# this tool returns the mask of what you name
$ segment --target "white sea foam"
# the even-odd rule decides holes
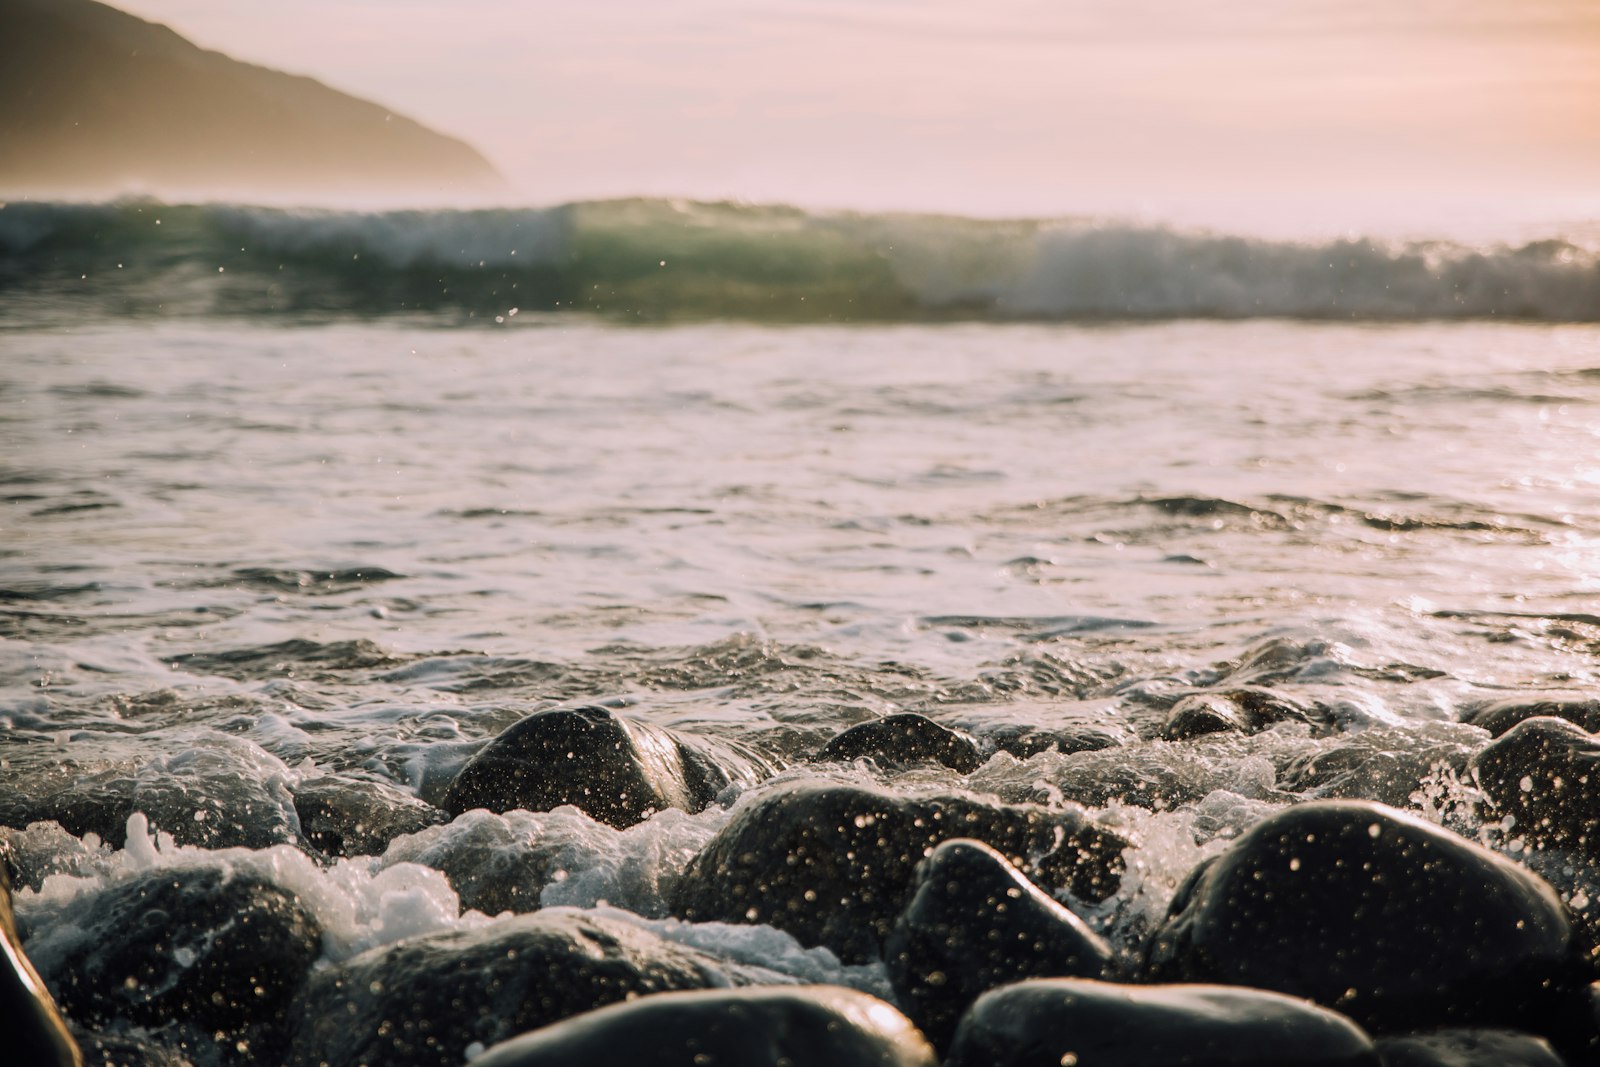
[[[22,889],[14,897],[22,921],[45,933],[39,952],[57,951],[57,939],[73,937],[72,913],[81,903],[101,891],[150,871],[206,868],[254,875],[295,895],[322,927],[325,958],[336,962],[367,949],[417,935],[484,924],[489,919],[476,912],[461,913],[458,897],[443,873],[415,864],[384,865],[374,858],[345,859],[323,868],[298,849],[285,845],[257,850],[238,848],[215,850],[177,845],[169,834],[152,830],[142,812],[128,819],[126,848],[114,851],[83,843],[73,873],[51,874],[37,891]]]
[[[1021,315],[1072,319],[1085,315],[1134,318],[1299,316],[1408,319],[1496,315],[1561,321],[1594,319],[1600,312],[1595,254],[1555,240],[1517,248],[1477,249],[1446,244],[1403,245],[1362,239],[1303,244],[1224,235],[1193,234],[1157,227],[1069,226],[1046,231],[1038,238],[1035,257],[1024,273],[993,291],[1000,309]]]
[[[442,870],[395,858],[412,847],[437,860],[440,849],[456,851],[442,860],[446,865],[465,857],[495,867],[483,851],[482,828],[496,824],[513,828],[529,851],[542,846],[563,865],[544,893],[546,906],[588,910],[628,922],[668,940],[768,972],[771,982],[838,983],[881,996],[891,995],[882,964],[846,966],[827,948],[803,948],[791,935],[767,926],[688,922],[664,917],[661,882],[679,870],[722,820],[669,811],[626,831],[612,830],[569,808],[547,813],[514,812],[503,819],[485,812],[471,812],[451,825],[405,839],[385,857],[346,858],[324,868],[293,847],[212,850],[178,845],[139,813],[128,819],[126,848],[113,851],[92,838],[81,842],[50,822],[10,833],[11,843],[35,854],[53,850],[56,872],[48,875],[39,890],[20,889],[14,902],[25,927],[37,932],[29,941],[29,951],[46,964],[67,954],[85,934],[73,917],[99,893],[152,871],[211,869],[258,877],[293,894],[322,927],[324,960],[338,962],[366,950],[416,936],[488,925],[494,920],[478,911],[461,909],[459,897]]]
[[[641,824],[619,830],[596,821],[574,807],[564,806],[549,812],[510,811],[501,815],[482,810],[467,812],[450,823],[396,839],[381,859],[383,865],[418,863],[447,872],[468,905],[491,911],[529,911],[546,906],[586,907],[607,903],[646,916],[665,916],[671,883],[728,817],[717,807],[694,816],[677,809],[663,810]]]

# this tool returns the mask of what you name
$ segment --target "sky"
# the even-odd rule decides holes
[[[791,203],[812,207],[1018,215],[1108,214],[1201,222],[1275,213],[1338,224],[1471,213],[1600,218],[1600,1],[1564,0],[987,0],[585,0],[125,0],[119,6],[235,57],[312,76],[466,139],[491,159],[526,203],[644,194]]]

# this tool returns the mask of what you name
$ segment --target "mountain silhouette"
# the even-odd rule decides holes
[[[241,62],[198,47],[169,29],[90,0],[0,0],[0,196],[102,195],[135,192],[157,195],[328,194],[348,196],[369,193],[436,195],[491,193],[504,187],[493,167],[471,147],[378,105],[331,89],[315,80]]]

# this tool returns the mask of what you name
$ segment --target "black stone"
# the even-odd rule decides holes
[[[626,1064],[630,1067],[695,1067],[708,1064],[742,1067],[938,1067],[933,1051],[915,1027],[891,1005],[860,992],[829,985],[663,993],[616,1005],[563,1021],[493,1047],[473,1067],[596,1067],[603,1064]]]
[[[242,847],[257,849],[298,842],[297,820],[292,799],[284,783],[289,768],[247,740],[221,735],[198,738],[181,750],[124,762],[89,773],[62,773],[69,768],[33,766],[0,790],[0,826],[25,827],[39,821],[54,821],[78,838],[92,832],[117,849],[125,846],[128,819],[136,813],[146,814],[150,826],[170,834],[178,844],[215,849]]]
[[[94,1031],[74,1027],[73,1032],[80,1045],[86,1067],[194,1067],[193,1062],[179,1051],[153,1039],[148,1031],[138,1030],[126,1032]],[[214,1046],[215,1036],[208,1034],[201,1040],[196,1038],[196,1045]],[[223,1057],[221,1062],[229,1062],[232,1057]]]
[[[1310,723],[1314,719],[1308,710],[1291,699],[1266,689],[1242,687],[1224,691],[1195,693],[1180,700],[1169,712],[1160,732],[1162,739],[1173,741],[1185,740],[1211,733],[1222,732],[1257,733],[1279,722],[1289,721]]]
[[[1600,739],[1564,718],[1536,717],[1518,723],[1476,755],[1471,765],[1478,782],[1494,809],[1516,817],[1512,835],[1523,837],[1532,845],[1574,848],[1592,854],[1600,850]]]
[[[1376,1043],[1384,1067],[1567,1067],[1566,1061],[1541,1037],[1513,1031],[1470,1028],[1455,1028],[1424,1034],[1407,1035],[1381,1039]]]
[[[394,838],[449,821],[448,814],[394,785],[371,779],[329,775],[303,781],[293,789],[294,806],[300,822],[302,841],[330,858],[380,855]]]
[[[1302,996],[1343,1012],[1373,1029],[1419,1029],[1458,1021],[1539,1030],[1559,996],[1588,982],[1592,969],[1573,920],[1550,886],[1527,870],[1430,823],[1373,803],[1321,800],[1291,807],[1254,826],[1227,851],[1191,872],[1147,948],[1146,974],[1153,981],[1196,981],[1246,985]]]
[[[865,758],[886,767],[906,766],[921,763],[938,763],[965,775],[975,770],[984,762],[973,738],[916,713],[899,713],[856,725],[844,731],[820,749],[812,759],[819,761],[847,762]]]
[[[895,996],[936,1047],[946,1047],[962,1014],[983,991],[1023,979],[1037,977],[1111,977],[1113,950],[1076,915],[1037,888],[997,852],[978,841],[954,840],[941,843],[918,868],[913,896],[893,928],[885,946],[885,959]]]
[[[660,938],[628,923],[561,909],[499,919],[486,927],[417,937],[368,951],[313,975],[294,1007],[298,1022],[286,1062],[293,1067],[358,1067],[361,1063],[389,1067],[459,1067],[472,1044],[492,1045],[527,1031],[632,997],[659,992],[750,984],[754,976],[735,965]]]
[[[826,945],[848,963],[862,962],[879,956],[884,941],[909,896],[914,869],[937,844],[952,838],[975,838],[995,848],[1052,891],[1064,888],[1083,900],[1098,901],[1116,891],[1127,841],[1090,821],[1081,809],[1002,804],[961,796],[914,796],[849,785],[802,783],[777,788],[742,808],[691,862],[674,890],[673,913],[690,920],[769,924],[786,931],[806,945]]]
[[[1558,1010],[1554,1013],[1555,1024],[1545,1028],[1545,1034],[1564,1059],[1572,1066],[1600,1064],[1600,981],[1566,997]]]
[[[1127,986],[1082,979],[1035,979],[996,989],[980,998],[959,1024],[945,1067],[1229,1067],[1378,1067],[1379,1061],[1370,1039],[1353,1021],[1299,999],[1253,989],[1208,985]]]
[[[771,775],[776,768],[761,755],[732,741],[690,735],[619,716],[604,707],[549,710],[528,716],[504,730],[463,767],[445,795],[444,807],[453,817],[471,809],[547,811],[569,803],[616,829],[631,826],[668,807],[700,812],[730,785],[751,785]]]
[[[1484,746],[1482,732],[1466,725],[1432,723],[1421,729],[1372,727],[1340,736],[1336,741],[1296,756],[1278,770],[1277,787],[1296,794],[1308,794],[1307,799],[1354,799],[1374,801],[1402,809],[1413,806],[1412,796],[1444,768],[1458,775],[1466,774],[1471,757]]]
[[[290,893],[255,876],[209,868],[154,870],[105,890],[74,909],[70,942],[58,947],[41,947],[39,963],[69,1017],[95,1026],[119,1019],[154,1028],[177,1020],[208,1032],[242,1033],[265,1055],[284,1025],[289,1004],[322,947],[320,926]]]
[[[9,1062],[40,1067],[80,1067],[83,1062],[77,1045],[49,992],[23,950],[12,907],[10,884],[4,856],[0,855],[0,1012],[0,1038]]]
[[[984,729],[983,735],[1000,750],[1025,760],[1042,752],[1053,751],[1065,754],[1090,751],[1099,751],[1123,746],[1136,739],[1133,733],[1119,727],[1105,728],[1084,724],[1068,724],[1061,727],[1049,728],[1034,724],[1006,723]]]
[[[1498,737],[1522,721],[1538,717],[1555,717],[1565,719],[1592,733],[1600,731],[1600,698],[1574,693],[1553,692],[1538,694],[1524,694],[1479,704],[1468,709],[1462,716],[1462,721],[1479,727]]]

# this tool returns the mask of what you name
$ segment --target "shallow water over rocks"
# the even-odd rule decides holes
[[[319,932],[313,975],[424,937],[485,937],[557,905],[605,916],[771,980],[840,985],[893,999],[884,965],[724,909],[711,921],[673,907],[697,855],[747,813],[786,791],[842,787],[1081,816],[1128,845],[1106,894],[1054,891],[1127,963],[1140,957],[1189,871],[1286,806],[1322,799],[1371,800],[1404,809],[1539,872],[1588,934],[1599,926],[1600,877],[1589,857],[1518,823],[1522,807],[1486,803],[1473,771],[1492,739],[1523,718],[1552,714],[1591,727],[1600,621],[1591,607],[1600,573],[1600,333],[1591,327],[1183,323],[1158,326],[620,327],[527,317],[516,328],[457,330],[397,322],[276,327],[154,320],[115,330],[81,322],[5,331],[0,383],[0,817],[24,940],[57,958],[116,958],[120,934],[78,921],[157,873],[274,886],[300,903]],[[533,713],[585,706],[758,760],[764,770],[610,826],[576,809],[445,812],[453,783],[490,740]],[[901,759],[868,747],[811,759],[848,728],[913,711],[971,740],[958,759]],[[219,1066],[264,1055],[189,1024],[100,1009],[73,1022]],[[855,874],[884,899],[902,896],[929,840],[919,840],[886,884]],[[510,1034],[453,1035],[442,1062]]]

